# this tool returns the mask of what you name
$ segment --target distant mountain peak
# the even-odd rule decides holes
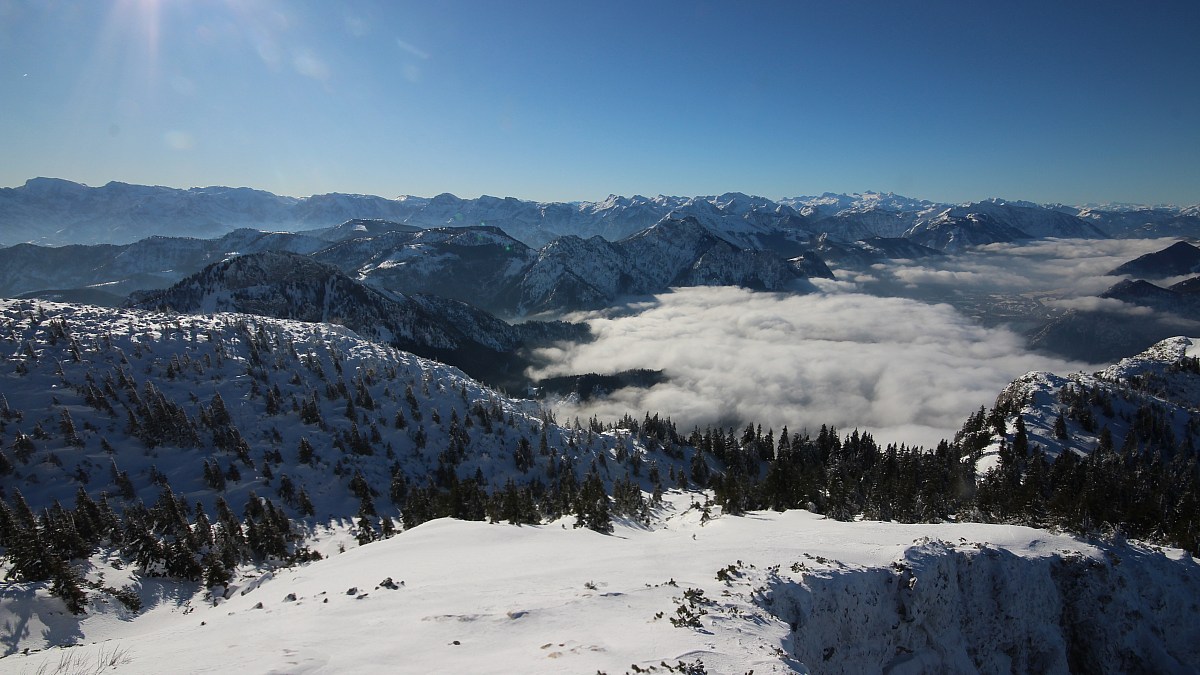
[[[1107,274],[1116,276],[1125,275],[1145,278],[1158,279],[1200,272],[1200,248],[1185,241],[1179,241],[1161,250],[1144,255],[1119,266]]]

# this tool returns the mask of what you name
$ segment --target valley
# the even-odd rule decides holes
[[[950,669],[1118,672],[1137,662],[1172,671],[1196,662],[1190,634],[1167,630],[1193,621],[1198,572],[1197,368],[1190,267],[1142,280],[1158,254],[1187,259],[1189,242],[1111,236],[1138,221],[1001,202],[950,208],[880,194],[775,203],[729,194],[681,201],[650,225],[611,241],[569,218],[537,249],[491,224],[417,226],[450,201],[436,197],[401,221],[355,220],[304,233],[241,229],[208,240],[155,235],[129,244],[0,247],[7,300],[1,301],[0,538],[10,588],[0,600],[2,667],[71,670],[86,662],[137,673],[161,669],[181,655],[153,645],[179,645],[209,667],[291,672],[371,669],[493,671],[493,659],[532,672],[845,672]]]

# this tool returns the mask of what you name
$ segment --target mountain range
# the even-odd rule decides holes
[[[496,351],[484,334],[511,335],[515,330],[433,297],[467,303],[508,321],[609,307],[629,298],[697,285],[740,285],[754,290],[808,292],[809,280],[833,277],[826,260],[841,268],[862,270],[895,259],[934,258],[976,245],[1059,235],[1074,238],[1145,235],[1197,224],[1198,210],[1125,206],[1070,208],[993,200],[968,205],[945,205],[876,193],[831,195],[775,201],[733,193],[699,198],[610,198],[602,202],[548,205],[505,198],[278,198],[263,192],[209,188],[184,191],[112,183],[101,188],[37,178],[0,194],[0,219],[55,213],[56,219],[92,208],[136,229],[138,223],[182,222],[195,230],[222,228],[192,222],[205,212],[217,223],[320,224],[322,219],[350,214],[388,215],[402,219],[357,218],[291,233],[243,227],[211,238],[150,236],[128,244],[45,246],[28,242],[0,248],[0,295],[121,306],[131,294],[162,289],[235,256],[269,252],[293,255],[279,259],[268,268],[293,279],[304,266],[297,255],[335,269],[348,280],[370,288],[362,297],[421,299],[421,317],[440,312],[441,335],[457,330],[445,316],[468,317],[471,348],[407,341],[409,332],[396,326],[390,342],[434,358],[443,358],[496,385],[518,388],[528,385],[515,375],[527,363],[516,354],[538,342],[504,340],[507,351]],[[1096,307],[1027,318],[1031,347],[1091,362],[1103,362],[1135,352],[1188,328],[1177,321],[1129,321],[1127,315],[1099,303]],[[1150,280],[1187,273],[1200,265],[1200,250],[1183,241],[1112,271]],[[1195,315],[1195,303],[1181,288],[1152,294],[1145,284],[1117,286],[1101,297],[1182,317]],[[508,230],[543,239],[556,229],[571,230],[534,249]],[[174,296],[168,304],[177,311],[194,306]],[[223,306],[252,311],[263,303]],[[298,268],[288,273],[278,260],[291,260]],[[276,311],[273,316],[300,317],[296,311]],[[81,233],[70,227],[59,230],[63,237]]]
[[[405,294],[432,294],[469,303],[504,317],[521,317],[546,312],[560,312],[608,307],[620,297],[662,293],[672,286],[735,285],[768,291],[805,290],[809,277],[832,278],[832,273],[815,252],[788,258],[769,250],[740,248],[722,233],[691,217],[666,219],[614,243],[595,235],[587,240],[569,234],[535,250],[491,225],[421,229],[386,221],[352,220],[333,228],[305,233],[273,233],[243,228],[214,239],[152,237],[127,245],[102,244],[53,247],[23,244],[0,249],[0,296],[15,297],[27,294],[49,299],[119,305],[130,292],[162,288],[229,257],[266,251],[308,256],[381,291]]]
[[[526,350],[560,341],[581,341],[589,338],[586,325],[533,321],[511,325],[469,304],[437,295],[390,293],[350,278],[335,267],[298,254],[268,251],[235,256],[211,265],[165,289],[134,294],[128,304],[137,308],[188,314],[234,312],[314,323],[342,324],[367,339],[458,366],[473,377],[497,386],[520,391],[527,383],[522,373],[531,363],[522,355]]]
[[[840,242],[874,237],[907,237],[952,248],[974,243],[1036,237],[1200,236],[1199,207],[1063,206],[993,199],[967,204],[945,204],[887,194],[831,194],[775,200],[738,193],[692,197],[611,196],[599,202],[539,202],[487,196],[467,200],[453,195],[384,197],[333,193],[300,198],[280,196],[247,188],[212,187],[184,189],[111,183],[95,188],[60,179],[35,178],[18,187],[0,189],[0,245],[27,243],[54,245],[89,243],[129,243],[151,236],[186,232],[199,237],[218,237],[238,228],[296,231],[333,227],[355,218],[387,220],[424,229],[459,226],[494,226],[532,247],[540,247],[561,236],[600,237],[612,241],[623,239],[667,218],[693,217],[708,227],[718,223],[728,239],[740,248],[769,248],[783,252],[824,233]]]

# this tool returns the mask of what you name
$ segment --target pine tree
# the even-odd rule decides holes
[[[1065,441],[1069,439],[1068,431],[1065,419],[1061,411],[1060,411],[1056,417],[1054,425],[1054,431],[1057,439]]]
[[[299,442],[298,453],[298,463],[309,465],[313,463],[315,456],[315,451],[313,447],[306,437],[302,437]]]
[[[227,586],[233,580],[233,574],[229,571],[221,557],[213,555],[209,557],[207,561],[207,566],[204,572],[204,582],[206,587],[210,588]]]
[[[609,509],[608,498],[603,482],[594,466],[580,487],[576,500],[575,511],[576,519],[575,527],[586,527],[591,530],[605,534],[611,534],[613,530]]]
[[[17,532],[17,523],[11,509],[5,500],[0,499],[0,547],[9,547],[13,545]]]
[[[102,519],[99,507],[82,486],[77,488],[73,518],[77,530],[81,538],[91,547],[98,545],[104,535]]]
[[[51,594],[62,599],[71,613],[76,615],[85,613],[87,602],[87,596],[80,586],[80,578],[78,574],[67,562],[55,559],[51,564],[49,574],[51,582]]]
[[[359,517],[357,524],[357,531],[356,538],[360,546],[373,542],[377,537],[369,519],[364,515]]]
[[[402,471],[394,471],[389,491],[389,497],[393,504],[402,509],[405,504],[408,492],[408,486],[407,481]]]
[[[297,495],[297,509],[302,516],[307,517],[315,516],[315,508],[306,490],[302,486]]]
[[[207,549],[212,547],[214,542],[212,528],[202,504],[197,501],[194,510],[196,514],[193,531],[197,546],[202,550]]]
[[[19,490],[14,487],[12,501],[12,519],[14,523],[14,531],[9,538],[10,542],[6,549],[11,565],[6,577],[29,581],[45,580],[50,576],[52,561],[48,545],[44,540],[36,518]]]

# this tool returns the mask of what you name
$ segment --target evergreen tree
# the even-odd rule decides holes
[[[233,579],[233,574],[227,567],[221,557],[213,555],[208,558],[203,578],[206,587],[210,588],[227,586]]]
[[[19,490],[14,487],[12,501],[12,519],[14,523],[14,531],[9,537],[10,542],[5,550],[12,565],[5,578],[29,581],[38,581],[48,579],[51,572],[53,561],[48,544],[44,541],[36,518]]]
[[[586,527],[591,530],[605,534],[611,534],[613,530],[609,509],[609,500],[602,481],[597,470],[593,467],[579,489],[575,504],[576,527]]]
[[[306,490],[302,486],[297,495],[297,509],[302,516],[307,517],[315,516],[315,508]]]
[[[1054,425],[1054,431],[1057,439],[1065,441],[1069,439],[1068,431],[1065,419],[1061,411],[1060,411],[1056,417]]]
[[[357,524],[357,531],[356,538],[360,546],[375,541],[377,537],[370,521],[365,515],[359,517]]]
[[[71,613],[76,615],[85,613],[87,601],[87,596],[81,587],[81,580],[78,574],[66,561],[55,559],[50,564],[49,577],[51,581],[51,594],[62,599]]]
[[[213,530],[210,522],[201,503],[197,501],[194,510],[196,514],[193,531],[195,540],[198,548],[202,550],[208,549],[212,547],[214,542]]]

